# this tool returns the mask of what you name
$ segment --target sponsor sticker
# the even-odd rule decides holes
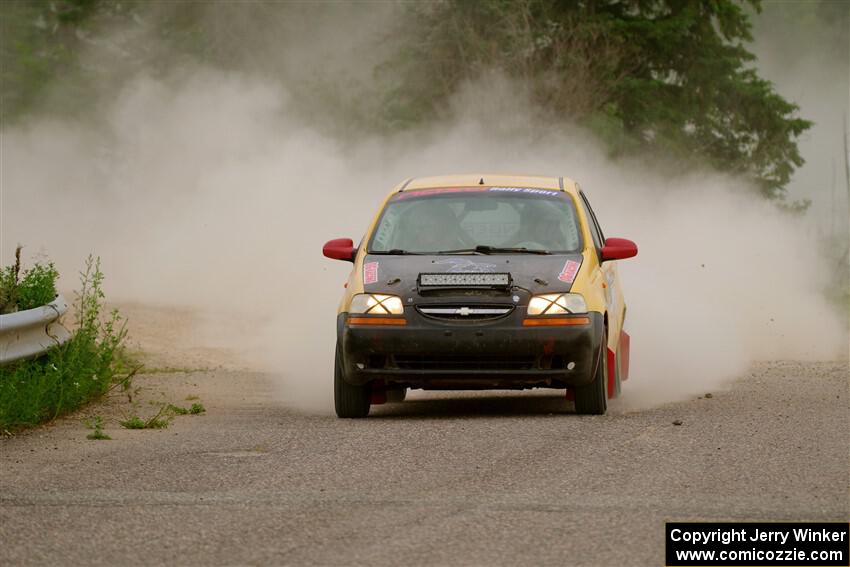
[[[566,283],[572,283],[574,280],[580,266],[580,263],[573,260],[568,260],[565,264],[561,272],[558,277],[559,280]]]
[[[492,187],[486,186],[462,187],[445,187],[409,190],[395,194],[390,200],[395,201],[432,196],[440,196],[448,194],[492,192],[495,193],[516,193],[546,197],[564,197],[567,195],[560,191],[534,188],[516,187]]]
[[[363,280],[364,284],[375,284],[378,280],[378,273],[379,263],[375,261],[376,262],[368,262],[364,264],[363,273]]]
[[[534,188],[514,187],[493,187],[488,190],[494,192],[499,192],[518,193],[539,195],[552,196],[556,196],[561,193],[558,191]]]
[[[395,194],[392,198],[393,201],[403,200],[407,199],[456,193],[466,193],[485,192],[489,190],[489,187],[483,186],[477,187],[448,187],[424,189],[412,190]]]
[[[607,286],[605,287],[606,299],[610,309],[613,311],[616,309],[616,302],[617,296],[613,293],[614,289],[615,281],[615,275],[612,270],[606,273]]]

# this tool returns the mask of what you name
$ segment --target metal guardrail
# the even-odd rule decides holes
[[[59,318],[68,310],[67,301],[59,294],[54,301],[46,305],[32,309],[8,314],[0,315],[0,365],[41,354],[56,346],[63,344],[71,337],[71,333],[59,322]]]

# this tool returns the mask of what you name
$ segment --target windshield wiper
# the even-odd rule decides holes
[[[401,249],[392,249],[384,251],[371,251],[367,253],[373,255],[420,255],[423,253],[418,252],[414,252],[408,251]]]
[[[478,245],[474,248],[440,251],[436,254],[452,254],[475,253],[485,254],[504,253],[518,253],[537,254],[548,255],[552,253],[547,250],[537,249],[530,249],[523,247],[498,247],[486,245]]]

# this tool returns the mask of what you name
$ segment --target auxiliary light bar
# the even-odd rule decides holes
[[[511,275],[508,273],[443,273],[435,274],[423,273],[419,275],[419,287],[426,287],[508,287],[511,283]]]

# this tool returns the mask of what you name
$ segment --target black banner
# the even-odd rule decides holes
[[[685,566],[850,566],[850,524],[844,523],[666,523],[666,565],[670,567]]]

